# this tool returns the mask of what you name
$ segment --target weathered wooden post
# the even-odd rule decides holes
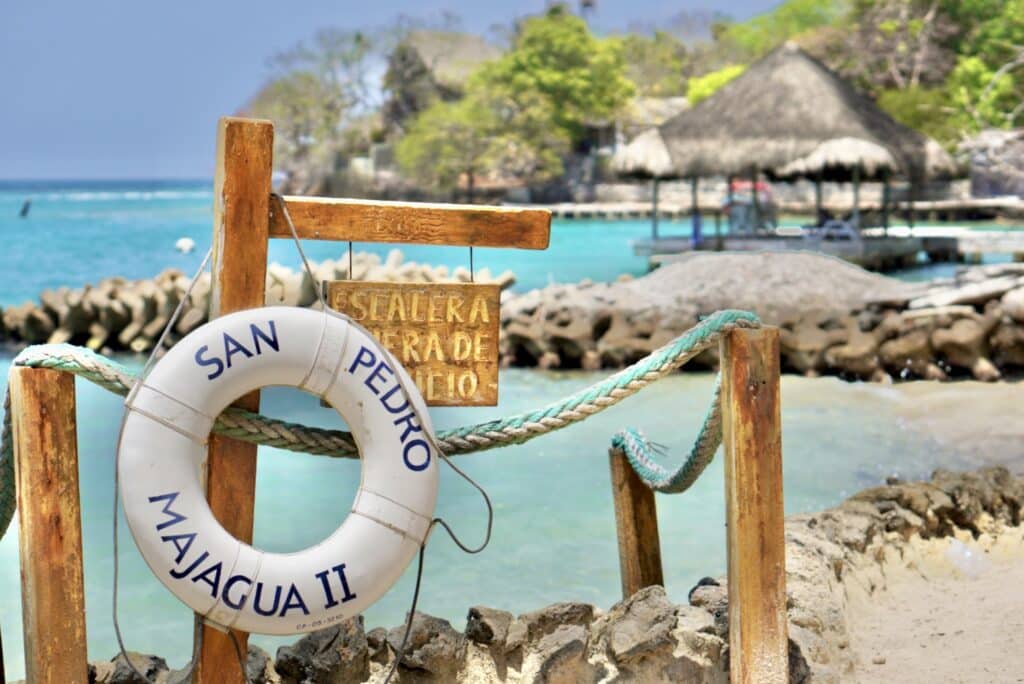
[[[210,317],[264,305],[265,298],[272,166],[273,126],[269,121],[225,117],[219,120],[214,187],[213,268]],[[207,468],[207,496],[213,513],[229,534],[247,543],[252,543],[256,484],[256,445],[214,435],[210,438]],[[201,684],[242,680],[239,661],[230,635],[206,624],[197,615],[197,630],[201,631],[201,648],[194,680]],[[250,411],[259,410],[259,394],[257,390],[241,398],[234,404]],[[234,632],[244,659],[247,653],[247,633]]]
[[[616,521],[622,592],[624,600],[644,587],[664,584],[656,511],[655,494],[637,475],[621,450],[613,447],[609,453],[612,489]]]
[[[15,462],[23,611],[26,681],[36,684],[84,684],[88,681],[79,489],[75,389],[73,376],[53,370],[13,368],[9,377]]]
[[[777,328],[766,327],[755,330],[736,329],[726,335],[721,344],[723,431],[725,454],[730,654],[730,680],[735,684],[783,684],[788,681],[788,646],[785,577],[785,561],[780,402],[779,332]]]

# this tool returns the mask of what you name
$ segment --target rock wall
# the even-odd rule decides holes
[[[395,681],[480,683],[687,682],[726,684],[729,675],[728,590],[725,578],[705,578],[690,590],[686,604],[672,603],[661,587],[649,587],[605,610],[583,603],[565,602],[520,615],[481,606],[469,608],[463,632],[445,620],[417,612]],[[859,493],[838,506],[819,513],[792,516],[786,520],[788,617],[790,682],[847,682],[862,665],[851,650],[847,611],[848,600],[884,589],[889,564],[913,565],[915,543],[957,536],[981,537],[1019,528],[1024,500],[1024,482],[1000,467],[962,474],[938,470],[928,482],[906,483],[894,480]],[[271,655],[250,646],[247,671],[252,683],[325,684],[340,682],[381,682],[397,656],[404,636],[404,625],[365,631],[361,617],[304,637]],[[110,661],[91,664],[90,680],[103,684],[142,684],[120,656]],[[187,671],[170,671],[165,661],[153,656],[130,654],[136,667],[159,682],[187,681]]]
[[[502,309],[502,354],[505,365],[587,369],[616,368],[635,362],[696,324],[701,317],[722,308],[754,310],[765,322],[782,327],[781,347],[783,370],[813,376],[824,374],[879,381],[914,378],[939,379],[963,375],[990,382],[1024,367],[1024,264],[1005,264],[964,269],[956,278],[911,284],[867,272],[845,262],[812,253],[698,253],[683,261],[667,265],[644,277],[607,284],[556,285],[506,299]],[[690,363],[697,369],[717,366],[717,349],[711,349]]]
[[[500,351],[503,365],[548,368],[618,369],[643,357],[696,324],[702,316],[727,307],[755,311],[765,322],[782,327],[781,351],[784,371],[814,376],[824,374],[879,381],[914,378],[939,379],[968,376],[987,382],[1024,369],[1024,264],[1005,264],[964,269],[956,278],[911,284],[868,272],[844,262],[812,253],[698,253],[637,279],[625,277],[618,282],[556,285],[522,294],[503,291]],[[184,295],[189,281],[180,271],[168,270],[151,280],[131,281],[114,277],[80,289],[62,288],[43,292],[38,303],[29,302],[0,311],[0,338],[14,344],[79,343],[98,351],[149,353]],[[317,281],[349,278],[347,258],[314,264],[315,277],[274,264],[267,269],[267,305],[315,306]],[[401,252],[393,250],[384,261],[374,254],[358,253],[353,260],[353,279],[415,282],[470,281],[469,271],[403,261]],[[165,343],[169,346],[207,321],[211,277],[202,275]],[[475,275],[476,282],[498,282],[505,289],[515,281],[511,271],[495,277],[483,268]],[[701,354],[687,368],[705,369],[717,366],[717,348]]]
[[[61,288],[43,292],[38,303],[29,302],[0,311],[0,338],[17,344],[66,343],[82,344],[104,353],[123,351],[146,353],[151,351],[187,290],[190,279],[178,270],[168,269],[152,279],[133,281],[115,277],[78,289]],[[298,272],[274,263],[268,267],[266,305],[318,306],[315,288],[320,281],[350,278],[348,257],[312,264],[315,281],[303,270]],[[471,282],[470,272],[461,266],[451,271],[446,267],[404,261],[402,253],[396,248],[383,260],[376,254],[356,253],[352,261],[352,279],[400,282]],[[197,281],[176,324],[166,340],[167,347],[207,321],[211,284],[210,273],[204,273]],[[508,271],[494,278],[486,267],[475,274],[475,282],[498,282],[504,289],[514,283],[514,275]]]

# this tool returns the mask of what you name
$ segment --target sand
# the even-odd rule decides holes
[[[658,305],[677,306],[681,300],[695,306],[701,314],[729,308],[754,311],[769,322],[786,320],[798,312],[817,311],[837,311],[845,313],[875,299],[905,300],[923,289],[924,285],[908,283],[865,270],[842,260],[808,252],[741,253],[727,252],[719,253],[697,252],[633,281],[618,285],[622,290],[631,290],[644,301]]]
[[[994,537],[983,535],[977,542],[964,535],[958,540],[914,540],[904,552],[903,562],[886,563],[885,588],[869,594],[853,591],[848,607],[851,644],[858,663],[855,681],[865,684],[878,682],[923,683],[965,683],[1024,682],[1024,528],[1017,528]],[[977,555],[965,556],[965,549]]]

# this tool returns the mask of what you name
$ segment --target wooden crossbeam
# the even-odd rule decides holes
[[[433,245],[498,247],[543,250],[549,246],[551,215],[550,210],[496,206],[481,206],[285,196],[285,202],[300,239]],[[269,237],[276,238],[291,238],[291,233],[277,202],[271,201]]]

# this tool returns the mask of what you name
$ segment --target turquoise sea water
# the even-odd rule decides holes
[[[198,267],[211,241],[212,195],[209,182],[142,182],[13,184],[0,181],[0,235],[5,236],[4,249],[0,251],[0,271],[9,275],[0,286],[0,306],[35,299],[42,290],[63,285],[78,286],[115,274],[131,278],[151,277],[166,267],[175,267],[190,274]],[[582,279],[610,280],[624,272],[643,274],[645,260],[633,256],[629,241],[649,235],[649,223],[640,221],[600,222],[599,231],[588,222],[561,222],[552,233],[551,247],[545,251],[480,248],[474,250],[475,268],[489,268],[496,274],[508,268],[517,273],[519,290],[543,286],[551,282],[576,282]],[[408,260],[453,266],[470,266],[467,248],[410,245],[401,247]],[[303,245],[310,259],[341,258],[347,251],[347,243],[308,241]],[[299,261],[294,244],[288,240],[272,240],[268,259],[297,269]],[[198,248],[190,255],[181,255],[173,247],[180,236],[194,239]],[[395,245],[355,243],[354,249],[386,255]],[[27,220],[16,217],[23,201],[30,197],[34,200]],[[680,233],[687,227],[678,223]]]
[[[585,600],[606,607],[618,599],[619,577],[606,450],[613,431],[628,425],[640,427],[677,457],[686,450],[705,412],[713,378],[706,373],[671,377],[589,422],[521,446],[463,457],[460,464],[492,494],[496,516],[492,546],[478,556],[464,556],[444,535],[435,535],[428,549],[420,610],[445,617],[462,629],[468,607],[481,603],[521,613],[558,600]],[[110,275],[149,277],[166,266],[195,269],[202,255],[180,256],[172,247],[178,236],[193,237],[204,252],[209,233],[211,195],[206,184],[193,183],[91,184],[0,186],[0,229],[6,238],[0,256],[0,306],[32,299],[45,287],[80,285]],[[786,377],[783,384],[786,511],[819,510],[893,473],[919,478],[938,466],[956,467],[976,457],[966,448],[934,439],[928,425],[909,411],[916,400],[904,388]],[[324,538],[345,517],[358,481],[358,464],[261,448],[256,513],[256,545],[277,551],[301,548]],[[112,473],[120,400],[86,383],[78,382],[78,414],[89,647],[92,659],[109,658],[115,649],[110,613]],[[478,250],[476,265],[517,271],[521,287],[642,272],[644,262],[632,256],[628,240],[647,235],[647,222],[556,223],[549,252]],[[717,461],[688,494],[659,498],[660,527],[668,591],[679,602],[697,579],[724,571],[724,513],[721,463]],[[162,654],[175,667],[189,658],[192,630],[190,613],[151,576],[123,527],[121,539],[121,621],[129,649]],[[527,409],[554,400],[595,380],[600,376],[513,370],[502,372],[501,406],[491,409],[439,409],[431,412],[442,429]],[[0,628],[8,677],[17,679],[23,672],[16,524],[0,542]],[[474,490],[448,473],[443,476],[439,512],[471,543],[483,533],[484,507]],[[263,412],[304,423],[337,426],[336,415],[297,391],[274,388],[264,391]],[[411,598],[412,572],[366,613],[367,627],[399,625]],[[407,247],[408,258],[455,265],[467,263],[466,250]],[[271,247],[271,259],[295,266],[292,245],[281,240]],[[312,243],[311,258],[338,257],[344,246]],[[15,218],[23,198],[30,194],[35,200],[28,220]],[[0,354],[0,377],[6,377],[11,354]],[[269,651],[285,640],[255,638]],[[934,386],[936,391],[957,392],[956,386]],[[384,253],[389,248],[358,245]]]

